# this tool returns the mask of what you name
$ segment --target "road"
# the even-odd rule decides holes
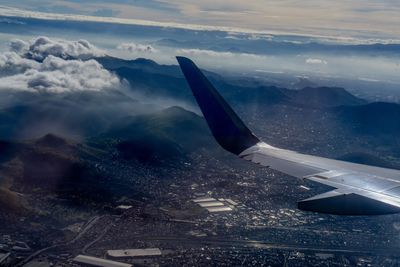
[[[62,246],[71,244],[77,241],[89,230],[101,219],[106,215],[102,216],[95,216],[88,221],[85,225],[83,229],[72,239],[69,241],[59,243],[39,250],[30,255],[22,261],[17,264],[16,267],[22,266],[44,252]]]

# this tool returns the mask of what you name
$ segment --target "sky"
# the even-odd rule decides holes
[[[75,57],[77,53],[85,59],[90,55],[108,55],[126,59],[144,58],[151,59],[160,64],[177,65],[175,55],[188,56],[205,69],[233,77],[255,78],[264,83],[287,87],[294,86],[300,78],[308,78],[314,85],[343,87],[360,96],[366,92],[373,98],[400,102],[400,26],[400,1],[348,0],[337,1],[315,0],[244,1],[228,0],[213,1],[141,0],[93,0],[89,1],[67,0],[18,0],[0,0],[0,68],[17,65],[18,74],[6,69],[0,76],[8,75],[5,85],[15,81],[16,87],[31,90],[64,91],[71,83],[64,82],[71,79],[79,85],[96,89],[99,83],[105,88],[112,86],[108,81],[114,81],[107,72],[98,80],[91,76],[76,76],[74,69],[90,68],[94,74],[100,67],[93,63],[86,65],[75,62],[67,62],[51,57],[41,65],[23,56],[30,46],[39,48],[53,53],[57,57],[67,54]],[[47,88],[37,87],[45,80]],[[63,75],[53,80],[57,73]],[[40,39],[36,47],[31,45]]]
[[[161,22],[204,25],[211,26],[241,28],[260,31],[280,31],[292,33],[330,35],[350,37],[366,37],[371,38],[376,37],[388,39],[400,37],[400,1],[394,0],[340,0],[336,1],[326,0],[254,0],[250,1],[234,0],[189,0],[185,1],[173,0],[94,0],[87,1],[75,0],[1,0],[0,5],[38,12],[43,12],[91,16],[147,20]]]

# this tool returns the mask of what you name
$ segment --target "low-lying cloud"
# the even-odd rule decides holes
[[[45,92],[50,92],[55,93],[88,90],[93,90],[98,91],[106,89],[117,89],[123,87],[123,82],[114,74],[103,68],[103,66],[94,59],[86,60],[82,60],[88,57],[101,56],[101,50],[84,40],[73,42],[62,40],[53,40],[46,37],[40,37],[29,42],[18,40],[12,41],[10,45],[10,52],[0,54],[0,89]]]
[[[202,49],[179,49],[175,52],[180,55],[195,56],[217,57],[231,58],[238,57],[243,57],[256,58],[263,57],[263,56],[247,53],[237,53],[226,51],[218,51]]]
[[[323,64],[321,65],[326,65],[329,63],[326,61],[321,59],[315,58],[308,58],[307,60],[306,58],[306,63],[309,64],[318,65]]]
[[[159,52],[151,45],[142,44],[132,43],[123,43],[117,47],[117,49],[127,51],[131,53],[152,53]]]

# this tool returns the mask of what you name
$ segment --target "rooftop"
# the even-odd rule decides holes
[[[79,263],[81,263],[93,266],[106,267],[132,267],[132,265],[130,264],[123,263],[94,257],[82,255],[78,255],[78,256],[74,258],[74,262]]]
[[[154,256],[159,256],[163,254],[159,248],[148,248],[146,249],[137,249],[117,250],[109,250],[107,251],[107,255],[108,255],[115,258],[132,257]]]
[[[232,209],[232,208],[225,206],[221,206],[223,207],[211,207],[207,208],[208,211],[212,213],[216,212],[220,212],[231,211]]]

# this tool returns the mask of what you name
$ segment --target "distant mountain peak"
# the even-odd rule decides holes
[[[167,114],[174,114],[172,115],[181,114],[185,114],[198,115],[193,112],[185,109],[179,106],[170,106],[172,107],[165,108],[162,112],[162,113]]]
[[[348,106],[366,104],[365,100],[358,98],[347,91],[343,88],[337,87],[306,87],[299,90],[293,90],[290,94],[293,102],[303,105],[313,107],[325,107]]]
[[[293,89],[302,89],[308,87],[317,87],[319,86],[315,83],[309,80],[308,78],[304,77],[298,77],[298,81],[292,85]]]
[[[157,65],[159,64],[154,61],[150,59],[142,58],[137,58],[131,61],[133,62],[142,64]]]
[[[55,148],[64,146],[68,144],[68,142],[64,139],[63,138],[51,133],[49,133],[38,139],[35,143],[37,145]]]

